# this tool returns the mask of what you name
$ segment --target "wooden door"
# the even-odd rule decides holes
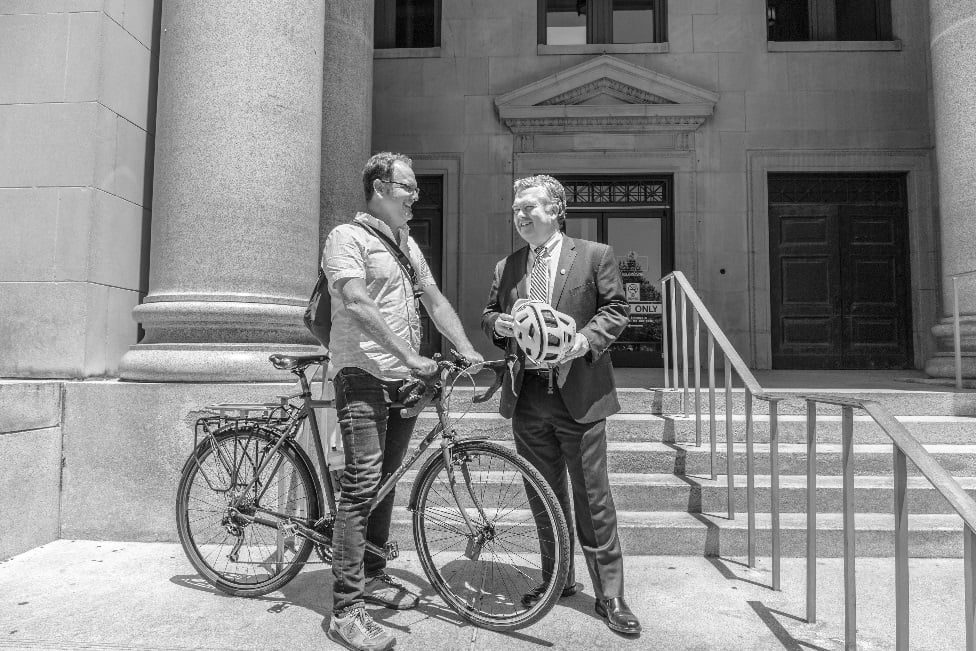
[[[828,205],[802,205],[769,206],[770,236],[770,270],[771,302],[775,307],[771,327],[773,346],[773,368],[839,368],[842,347],[840,250],[837,207]]]
[[[849,176],[806,174],[771,178],[769,214],[771,325],[773,369],[884,369],[913,367],[911,327],[908,227],[903,175],[853,175]]]
[[[912,359],[909,278],[906,214],[900,207],[884,206],[839,206],[842,283],[842,335],[844,368],[910,368]]]
[[[413,217],[410,223],[410,235],[416,241],[429,265],[439,288],[442,284],[443,224],[443,177],[439,175],[417,175],[417,182],[420,193],[419,198],[413,205]],[[427,356],[442,352],[442,341],[439,333],[423,307],[421,307],[421,316],[423,332],[421,347],[421,354]]]

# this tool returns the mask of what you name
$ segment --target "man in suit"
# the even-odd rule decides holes
[[[607,469],[606,417],[619,411],[612,366],[607,350],[628,324],[629,309],[613,250],[607,245],[569,237],[560,232],[565,219],[565,189],[555,178],[543,175],[515,180],[513,214],[515,228],[527,245],[498,262],[482,322],[483,329],[496,345],[519,358],[500,395],[500,414],[512,419],[517,452],[537,467],[555,491],[569,524],[575,515],[576,530],[596,595],[595,609],[611,629],[626,634],[639,634],[641,626],[624,599],[623,563]],[[552,365],[540,365],[527,358],[514,339],[512,307],[519,298],[542,300],[576,320],[577,332],[570,348]],[[570,572],[561,596],[569,596],[577,592],[571,549]],[[541,588],[524,596],[523,603],[530,604],[543,592]],[[574,509],[570,512],[567,470],[572,486]]]

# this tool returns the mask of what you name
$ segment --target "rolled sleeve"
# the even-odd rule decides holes
[[[350,278],[359,278],[366,279],[366,253],[363,243],[356,232],[362,229],[348,225],[341,225],[334,228],[327,238],[323,252],[321,267],[327,276],[331,289],[340,280]]]

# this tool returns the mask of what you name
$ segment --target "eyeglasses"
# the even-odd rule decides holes
[[[416,194],[419,198],[419,187],[415,185],[411,185],[404,183],[392,180],[386,180],[385,182],[399,186],[411,194]]]

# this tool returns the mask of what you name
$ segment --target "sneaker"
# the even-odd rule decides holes
[[[344,616],[333,615],[328,628],[327,635],[329,639],[355,651],[387,651],[393,648],[396,642],[395,637],[388,631],[374,621],[362,605],[346,610]]]
[[[419,601],[419,595],[411,592],[401,581],[384,572],[372,577],[367,577],[364,589],[363,599],[367,603],[384,606],[388,608],[399,610],[410,609],[416,607]]]

